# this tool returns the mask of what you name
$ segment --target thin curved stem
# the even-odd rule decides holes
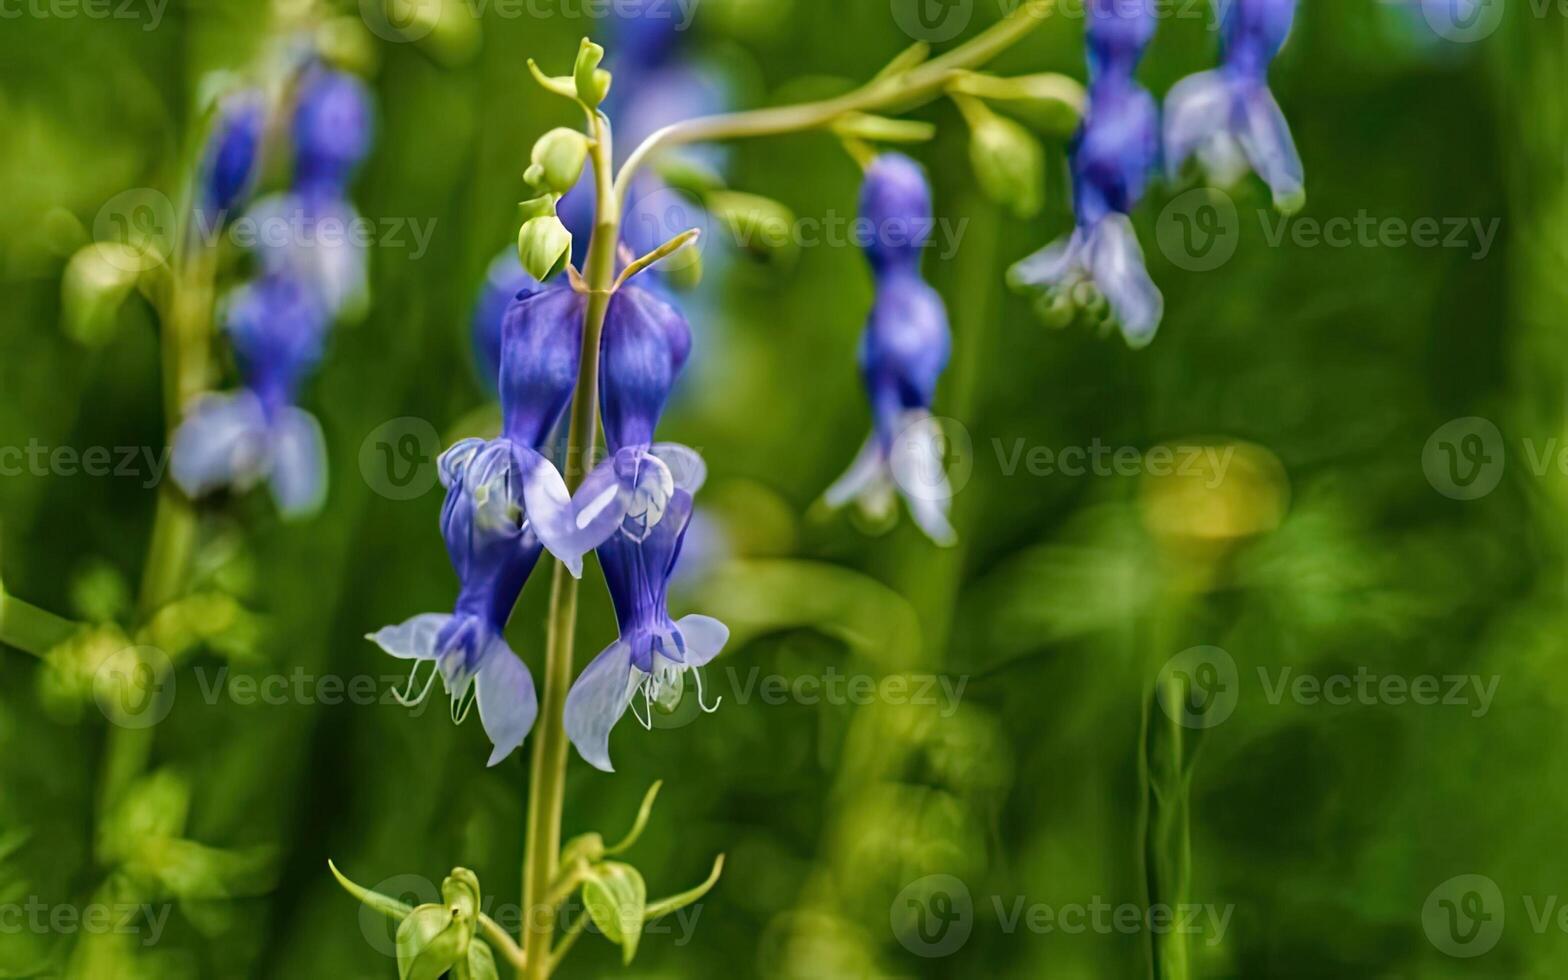
[[[673,124],[651,134],[626,160],[615,181],[616,201],[623,203],[637,170],[658,150],[682,144],[783,134],[822,128],[846,114],[922,103],[937,97],[956,71],[979,67],[1025,37],[1047,18],[1055,8],[1055,0],[1026,0],[1008,16],[967,43],[942,56],[900,73],[877,77],[856,90],[834,98],[811,103],[703,117]]]

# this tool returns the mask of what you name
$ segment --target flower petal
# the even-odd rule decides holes
[[[242,489],[251,485],[265,472],[269,439],[268,426],[260,401],[249,391],[242,390],[234,394],[205,396],[194,404],[174,435],[171,473],[176,483],[186,494],[194,499],[226,485]]]
[[[1146,346],[1153,338],[1163,316],[1163,298],[1147,272],[1142,251],[1130,220],[1125,214],[1113,213],[1102,219],[1094,228],[1090,243],[1090,265],[1095,285],[1106,299],[1129,345],[1135,348]]]
[[[521,745],[536,720],[538,707],[534,683],[526,666],[499,636],[490,642],[476,677],[478,706],[483,726],[495,748],[486,765],[496,766]]]
[[[853,501],[872,495],[885,496],[885,488],[890,475],[886,459],[879,440],[873,433],[866,441],[848,470],[825,491],[824,501],[831,509],[838,509]]]
[[[1189,75],[1173,86],[1165,101],[1164,150],[1168,173],[1173,180],[1178,176],[1182,168],[1201,146],[1217,136],[1228,133],[1233,96],[1223,74],[1216,70]]]
[[[1270,90],[1265,85],[1258,85],[1244,97],[1241,109],[1243,118],[1238,121],[1237,138],[1254,169],[1271,188],[1276,207],[1287,213],[1299,210],[1305,200],[1303,166],[1286,120]]]
[[[535,451],[520,447],[516,451],[522,475],[524,508],[529,528],[547,550],[564,564],[575,577],[581,578],[584,555],[595,548],[613,533],[624,513],[624,504],[617,510],[622,491],[610,468],[607,477],[599,471],[608,469],[610,464],[601,464],[581,487],[576,501],[569,495],[564,479],[551,463]]]
[[[681,618],[676,623],[686,643],[685,666],[700,667],[706,665],[720,653],[728,641],[730,634],[729,628],[719,620],[705,615],[691,614]]]
[[[400,659],[429,660],[437,657],[437,636],[445,625],[453,618],[449,614],[420,614],[398,625],[385,627],[367,637],[389,654]]]
[[[564,712],[564,725],[569,738],[583,759],[602,771],[613,772],[608,751],[608,740],[610,732],[626,710],[632,691],[631,647],[623,641],[617,641],[596,657],[576,680],[568,695]]]
[[[935,420],[925,413],[907,412],[889,458],[890,469],[895,483],[910,509],[911,514],[924,533],[936,543],[945,547],[956,543],[957,536],[947,517],[953,491],[944,468],[945,438]]]
[[[289,408],[282,411],[272,430],[272,468],[270,478],[273,495],[284,518],[297,518],[307,516],[319,510],[325,500],[327,455],[320,425],[312,415],[298,408]]]
[[[653,444],[650,453],[666,464],[671,473],[676,487],[695,495],[706,481],[707,475],[707,468],[704,460],[696,450],[682,444],[665,442]]]
[[[1082,249],[1081,236],[1076,232],[1069,236],[1064,236],[1032,255],[1014,264],[1008,271],[1008,282],[1016,289],[1030,288],[1047,289],[1061,285],[1074,275],[1081,265],[1080,256]]]

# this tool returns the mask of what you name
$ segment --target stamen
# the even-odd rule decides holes
[[[476,685],[470,685],[469,689],[465,691],[458,701],[452,702],[452,720],[454,724],[461,725],[471,711],[477,699]]]
[[[629,700],[628,705],[634,716],[646,730],[651,731],[652,727],[651,722],[651,711],[649,711],[647,718],[637,712],[635,706],[635,691],[633,697]],[[643,684],[643,689],[646,699],[646,684]]]
[[[439,670],[435,663],[431,662],[432,670],[430,676],[416,698],[412,695],[418,672],[424,661],[417,661],[412,669],[406,694],[395,690],[392,692],[392,696],[400,705],[410,708],[417,706],[426,698],[435,680]]]
[[[716,712],[722,703],[723,697],[719,696],[711,707],[704,703],[701,671],[696,668],[692,668],[692,674],[696,677],[697,691],[697,695],[699,706],[705,713],[711,714]]]

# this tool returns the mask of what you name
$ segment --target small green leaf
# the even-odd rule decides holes
[[[550,92],[577,101],[577,96],[575,81],[571,76],[552,76],[546,75],[533,59],[528,59],[528,67],[536,82]]]
[[[588,107],[596,109],[606,98],[612,83],[612,75],[599,67],[605,53],[603,47],[584,37],[582,41],[574,69],[575,93],[577,98]]]
[[[652,921],[662,916],[686,907],[703,898],[714,886],[721,876],[725,858],[722,854],[716,858],[709,876],[704,882],[689,890],[653,902],[648,905],[645,914],[645,921]]]
[[[361,887],[349,879],[329,859],[329,868],[338,882],[351,896],[372,909],[398,921],[402,921],[413,911],[412,907],[398,900]]]
[[[583,889],[584,903],[593,922],[608,939],[622,947],[624,963],[630,964],[635,954],[645,920],[646,886],[640,873],[629,865],[609,861],[594,868]]]
[[[641,836],[651,815],[651,811],[662,786],[662,780],[656,780],[646,792],[632,827],[624,838],[617,844],[604,850],[603,856],[613,856],[623,853],[633,845]]]
[[[400,980],[437,980],[460,960],[466,957],[468,937],[464,936],[458,916],[451,907],[443,905],[430,904],[417,907],[404,920],[397,931],[396,946]]]

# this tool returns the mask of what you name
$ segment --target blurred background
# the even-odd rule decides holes
[[[704,676],[713,716],[691,704],[613,734],[614,776],[570,760],[564,833],[622,833],[651,781],[665,780],[649,829],[631,855],[657,896],[695,885],[723,851],[724,878],[702,903],[650,927],[630,968],[596,936],[573,953],[571,977],[1548,977],[1568,959],[1568,863],[1560,846],[1565,790],[1568,448],[1568,21],[1555,6],[1310,0],[1271,75],[1307,167],[1307,208],[1283,220],[1256,183],[1220,195],[1157,183],[1134,216],[1167,315],[1154,344],[1139,353],[1082,325],[1052,329],[1004,285],[1005,268],[1071,229],[1062,132],[1042,123],[1044,208],[1029,218],[978,190],[963,117],[947,102],[916,110],[939,134],[910,150],[931,172],[940,230],[924,269],[952,313],[955,353],[934,407],[948,422],[958,547],[813,506],[853,457],[870,424],[855,361],[873,283],[859,249],[827,230],[762,255],[710,234],[702,285],[681,297],[698,345],[661,434],[701,449],[710,467],[675,603],[729,622],[735,639]],[[374,221],[368,316],[337,331],[301,402],[323,422],[330,459],[330,495],[316,518],[283,524],[263,492],[225,498],[202,509],[196,609],[150,726],[131,721],[148,773],[141,812],[105,819],[96,803],[127,719],[94,701],[90,655],[0,653],[0,977],[372,977],[395,976],[390,930],[331,881],[328,858],[360,883],[422,902],[452,866],[474,868],[498,918],[519,895],[527,751],[490,770],[479,724],[452,725],[439,698],[414,712],[386,702],[404,672],[362,637],[379,626],[450,607],[457,588],[439,535],[434,453],[486,417],[469,324],[489,263],[514,239],[529,147],[547,128],[581,121],[528,78],[527,57],[563,72],[583,34],[615,40],[582,2],[451,2],[434,30],[409,29],[369,0],[323,26],[365,75],[378,101],[377,141],[351,196]],[[0,6],[0,448],[0,570],[7,595],[84,623],[126,622],[147,548],[165,444],[156,315],[133,296],[86,345],[62,327],[62,271],[118,194],[145,187],[175,198],[201,135],[203,86],[257,57],[276,15],[255,2],[27,2]],[[843,92],[918,39],[949,47],[1002,15],[996,0],[937,5],[914,22],[898,0],[697,0],[675,53],[740,108]],[[710,160],[732,188],[777,199],[808,229],[854,215],[860,171],[834,139],[820,134],[734,144]],[[1213,12],[1197,2],[1169,6],[1139,77],[1157,95],[1215,60]],[[1054,71],[1083,79],[1081,8],[1073,5],[992,66],[1002,75]],[[539,676],[545,575],[534,576],[508,637]],[[588,571],[578,664],[615,636],[602,583]],[[117,465],[98,477],[61,458],[107,446]],[[126,910],[126,929],[89,926],[94,905]]]

